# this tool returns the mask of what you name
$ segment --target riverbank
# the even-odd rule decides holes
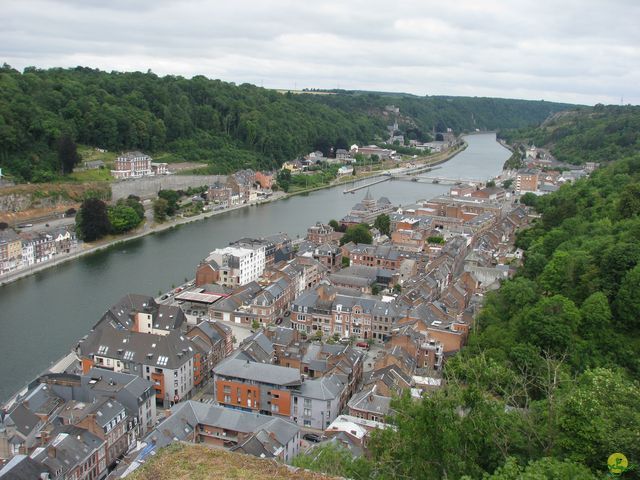
[[[255,205],[265,204],[300,195],[348,184],[352,182],[381,176],[386,169],[382,169],[354,177],[346,176],[329,184],[289,193],[275,192],[272,197],[251,203],[243,204],[220,210],[214,210],[190,217],[178,218],[166,223],[158,224],[151,227],[145,224],[131,234],[90,244],[85,244],[85,248],[48,262],[44,262],[12,273],[0,278],[0,287],[43,271],[90,254],[98,252],[123,243],[138,239],[151,234],[157,233],[185,224],[200,221],[217,215]],[[445,163],[466,149],[468,144],[463,140],[461,145],[455,149],[428,157],[423,160],[415,159],[426,167],[436,166]]]
[[[370,172],[363,175],[351,176],[347,175],[329,184],[289,193],[288,192],[285,198],[322,190],[348,184],[362,180],[382,176],[385,171],[398,170],[403,170],[401,169],[383,169]],[[468,143],[462,140],[462,144],[457,148],[450,151],[440,153],[430,157],[423,157],[425,160],[416,159],[416,162],[421,162],[426,167],[432,167],[440,165],[450,160],[458,154],[462,152],[468,147]]]
[[[221,210],[213,210],[189,217],[178,218],[166,223],[156,224],[151,227],[145,224],[131,234],[98,242],[91,244],[84,244],[87,246],[80,250],[69,254],[57,259],[22,269],[0,278],[0,286],[6,285],[21,279],[45,270],[93,253],[101,251],[116,245],[138,239],[148,235],[158,233],[181,225],[206,219],[217,215],[247,207],[257,205],[273,202],[287,197],[287,195],[277,192],[270,198],[246,204],[242,204]]]

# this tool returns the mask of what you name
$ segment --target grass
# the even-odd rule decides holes
[[[94,169],[90,170],[73,172],[64,179],[62,179],[68,181],[83,182],[109,182],[113,180],[113,179],[108,168],[101,169]]]
[[[112,167],[118,152],[110,152],[112,151],[101,152],[97,150],[93,147],[85,145],[78,145],[77,148],[78,153],[83,157],[81,162],[85,162],[102,160],[108,168]]]
[[[297,479],[306,480],[321,480],[334,478],[311,472],[291,469],[280,463],[274,461],[199,445],[192,445],[176,443],[162,449],[143,466],[128,477],[132,480],[197,480],[220,479],[247,480]]]

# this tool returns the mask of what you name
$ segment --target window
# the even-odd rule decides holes
[[[225,395],[224,398],[224,403],[231,403],[231,396],[229,395]]]
[[[225,394],[227,393],[231,393],[231,387],[227,385],[228,386],[224,386],[223,390]]]
[[[304,422],[303,422],[305,427],[310,427],[311,425],[311,421],[309,420],[304,420]]]
[[[303,412],[303,416],[308,417],[312,416],[311,415],[311,409],[309,408],[304,408]]]

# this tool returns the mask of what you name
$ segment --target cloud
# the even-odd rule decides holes
[[[386,90],[425,94],[495,96],[589,103],[617,103],[622,95],[627,103],[640,103],[640,32],[635,21],[640,15],[640,2],[584,0],[551,1],[505,0],[439,2],[419,0],[388,1],[326,0],[319,2],[284,0],[261,1],[155,0],[24,0],[20,2],[3,2],[4,25],[0,33],[0,59],[17,68],[84,65],[109,70],[152,70],[158,74],[201,75],[239,83],[248,82],[275,88],[309,87]]]

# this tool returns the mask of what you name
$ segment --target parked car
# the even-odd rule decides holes
[[[369,344],[365,342],[359,342],[355,344],[358,347],[363,348],[368,350],[369,348]]]
[[[169,295],[167,294],[165,294],[161,296],[161,300],[163,300],[167,299]]]
[[[316,434],[312,433],[308,433],[303,435],[303,439],[313,443],[318,443],[322,440],[320,436]]]
[[[275,322],[277,326],[278,325],[279,325],[283,322],[283,318],[282,317],[278,317],[280,318],[277,318]]]

